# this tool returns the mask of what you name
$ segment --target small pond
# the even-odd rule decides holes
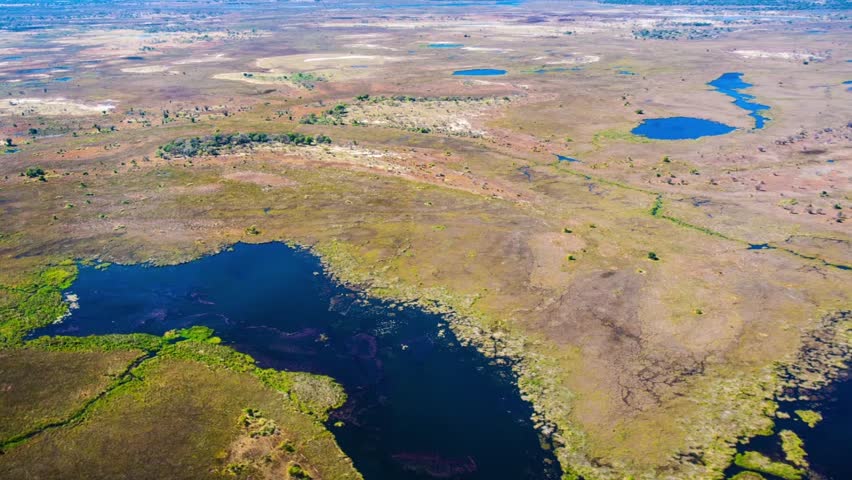
[[[506,70],[496,69],[468,69],[466,70],[460,70],[453,72],[453,76],[497,76],[504,75],[508,72]]]

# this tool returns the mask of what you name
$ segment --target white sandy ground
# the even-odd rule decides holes
[[[555,61],[546,62],[547,65],[566,65],[585,64],[599,62],[601,59],[601,57],[596,55],[584,55]]]
[[[462,47],[462,50],[472,51],[495,52],[507,52],[514,51],[511,49],[501,48],[489,47]]]
[[[360,43],[358,44],[354,44],[349,47],[353,48],[372,49],[379,50],[383,50],[396,51],[399,49],[395,48],[377,44],[365,43]]]
[[[795,52],[772,52],[760,50],[748,50],[740,49],[738,50],[733,50],[731,53],[747,59],[753,59],[757,58],[791,60],[799,61],[808,59],[819,60],[824,60],[825,57],[815,54]]]
[[[127,73],[159,73],[164,72],[169,70],[169,66],[163,65],[151,65],[147,66],[130,67],[124,68],[120,71]]]
[[[29,98],[11,99],[5,102],[0,102],[0,115],[17,115],[28,114],[52,116],[71,115],[81,116],[95,114],[114,109],[116,107],[110,103],[96,104],[92,105],[78,102],[59,97],[52,99]]]
[[[309,58],[302,60],[307,63],[318,62],[324,62],[346,60],[373,60],[377,58],[390,59],[394,57],[378,57],[374,55],[343,55],[345,56],[329,57],[321,57]]]
[[[207,55],[197,58],[186,59],[173,62],[174,65],[182,65],[191,64],[208,63],[231,60],[232,58],[226,57],[224,53],[220,53],[215,55]]]

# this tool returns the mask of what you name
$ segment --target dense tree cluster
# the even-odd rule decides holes
[[[201,137],[179,138],[159,147],[158,156],[168,158],[175,156],[180,157],[192,157],[208,155],[219,155],[223,150],[228,151],[241,147],[247,147],[257,144],[269,144],[273,143],[298,145],[299,146],[309,145],[330,144],[332,139],[324,135],[313,136],[295,133],[269,134],[257,132],[253,133],[218,134]]]

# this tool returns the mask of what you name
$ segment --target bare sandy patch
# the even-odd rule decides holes
[[[160,73],[165,72],[169,70],[169,66],[163,65],[149,65],[147,66],[129,67],[121,69],[122,72],[129,73],[139,73],[143,74],[150,73]]]
[[[502,98],[464,99],[422,99],[415,102],[386,98],[349,105],[347,118],[350,122],[367,125],[382,126],[422,132],[436,132],[459,136],[482,137],[487,136],[487,132],[473,126],[475,119],[490,115],[494,109],[508,104],[511,100]]]
[[[202,64],[203,63],[212,63],[231,60],[231,58],[226,56],[222,53],[214,55],[207,55],[197,58],[192,58],[173,62],[173,65]]]
[[[512,49],[496,47],[461,47],[462,50],[472,51],[491,52],[509,52],[514,50]]]
[[[573,57],[559,60],[546,62],[547,65],[573,65],[593,63],[599,62],[601,59],[601,57],[596,55],[581,55]]]
[[[377,50],[381,50],[396,51],[399,49],[382,45],[369,43],[360,43],[358,44],[354,44],[350,46],[353,48],[372,49]]]
[[[792,52],[773,52],[761,50],[749,50],[741,49],[739,50],[733,50],[731,53],[747,59],[776,59],[792,61],[815,60],[823,60],[828,57],[814,53]]]
[[[393,62],[403,60],[403,57],[398,57],[378,55],[368,55],[334,54],[323,55],[325,56],[309,55],[304,54],[262,58],[258,59],[256,63],[259,67],[269,69],[273,71],[296,70],[302,70],[337,69],[351,67],[354,65],[379,65],[389,62]]]
[[[34,115],[57,116],[67,115],[76,116],[81,116],[97,114],[114,109],[116,107],[110,103],[96,104],[87,104],[62,98],[47,99],[31,98],[20,98],[0,103],[0,115]]]
[[[289,88],[303,88],[312,89],[316,83],[326,81],[325,77],[321,75],[312,76],[307,78],[287,74],[279,73],[247,72],[226,72],[213,75],[213,78],[219,80],[237,81],[257,85],[274,85],[283,86]]]

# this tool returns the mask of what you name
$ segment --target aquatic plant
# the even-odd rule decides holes
[[[811,410],[795,410],[795,414],[804,422],[810,427],[812,428],[819,422],[823,419],[822,415],[818,412]]]
[[[734,463],[738,466],[747,469],[765,473],[779,477],[786,480],[800,480],[802,477],[802,472],[794,466],[781,462],[777,462],[758,452],[754,451],[749,451],[744,453],[740,453],[735,456]]]
[[[782,443],[782,449],[784,452],[787,461],[797,466],[805,468],[808,468],[808,463],[805,458],[807,454],[804,448],[804,444],[801,438],[794,432],[790,430],[784,430],[778,433]]]

